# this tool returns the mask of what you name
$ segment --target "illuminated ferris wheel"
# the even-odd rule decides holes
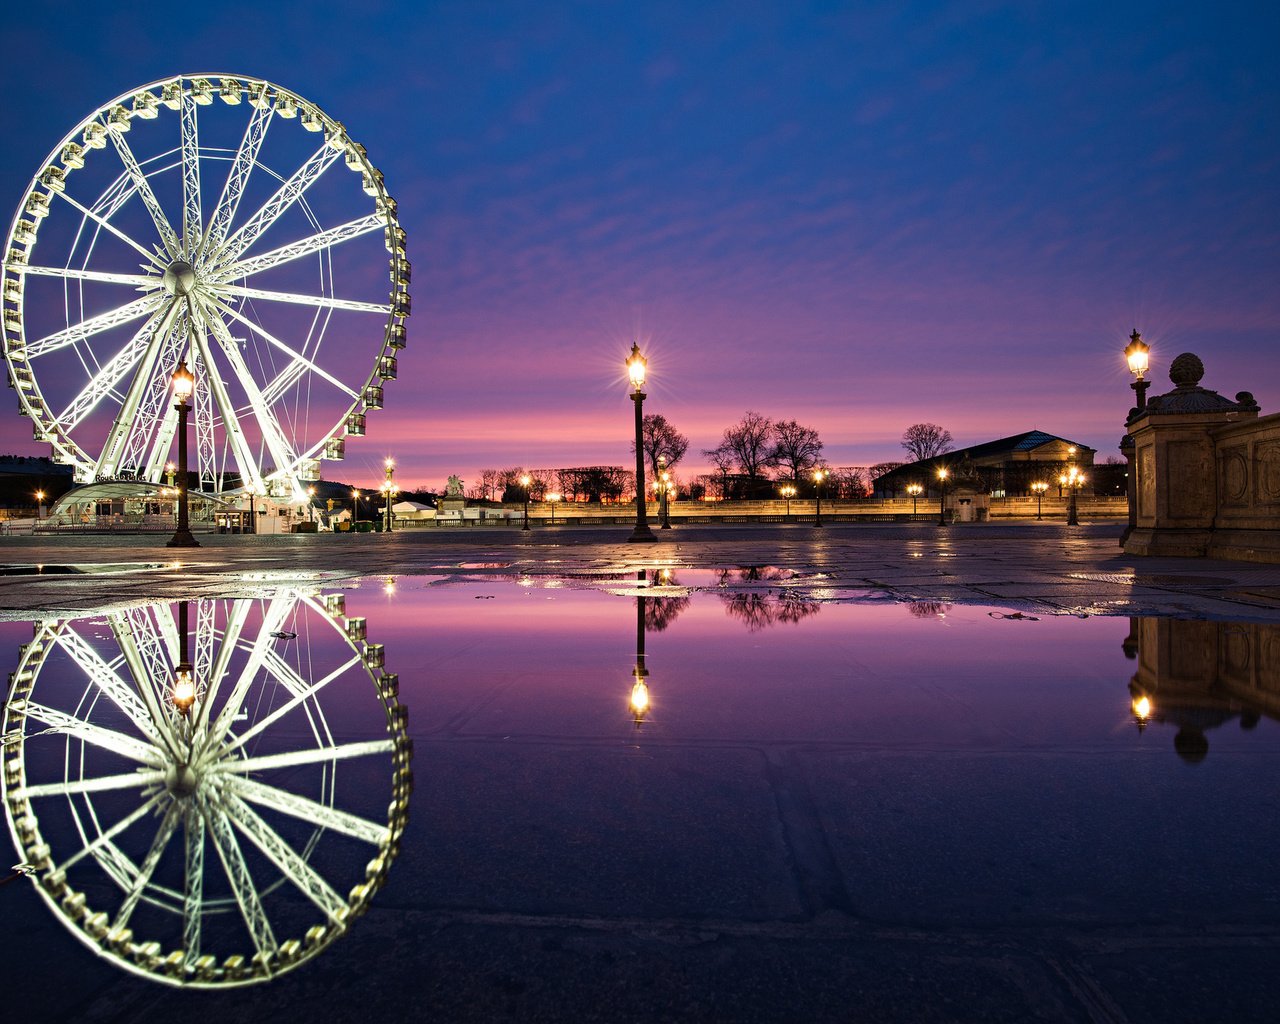
[[[21,653],[3,718],[3,793],[7,820],[23,864],[50,909],[93,951],[133,973],[174,985],[214,987],[262,982],[308,960],[347,932],[385,880],[405,826],[412,783],[406,709],[398,701],[398,677],[383,670],[382,646],[366,641],[363,618],[347,618],[340,594],[321,599],[295,591],[264,600],[238,599],[131,608],[96,619],[43,621]]]
[[[3,328],[7,370],[37,439],[51,444],[55,459],[73,466],[77,482],[118,479],[160,482],[179,421],[169,398],[170,377],[181,360],[193,371],[196,463],[202,489],[213,493],[244,488],[303,504],[306,481],[319,479],[320,459],[342,459],[347,436],[364,434],[366,411],[383,407],[383,383],[397,376],[397,354],[406,341],[410,271],[395,203],[362,146],[349,138],[343,125],[300,96],[264,80],[225,75],[191,75],[152,83],[118,97],[86,118],[53,150],[26,190],[4,245]]]

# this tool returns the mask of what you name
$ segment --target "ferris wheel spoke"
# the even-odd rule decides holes
[[[291,595],[270,603],[263,615],[259,631],[249,649],[247,660],[226,702],[213,722],[205,739],[203,762],[221,756],[222,743],[237,715],[250,688],[261,669],[267,653],[274,641],[271,634],[280,630],[296,603],[296,598]]]
[[[32,265],[25,265],[13,268],[27,275],[38,276],[47,276],[72,280],[80,280],[132,286],[139,289],[154,289],[160,287],[161,283],[160,279],[154,276],[135,274],[122,274],[82,269],[51,267]]]
[[[110,621],[115,638],[135,683],[136,688],[147,708],[169,756],[176,760],[182,760],[181,741],[175,734],[170,717],[166,712],[166,691],[171,669],[166,653],[144,609],[132,608],[111,616]]]
[[[183,911],[184,961],[189,967],[198,958],[201,946],[203,907],[204,851],[206,830],[204,818],[198,803],[188,806],[185,816],[185,877]]]
[[[214,844],[244,921],[256,948],[262,956],[264,969],[269,958],[277,949],[277,943],[239,845],[224,813],[203,795],[200,799],[201,811],[211,833]]]
[[[149,295],[134,300],[124,305],[94,316],[40,339],[27,343],[27,359],[36,358],[88,339],[98,334],[155,312],[161,305],[161,299],[154,295]]]
[[[358,393],[306,357],[242,314],[232,306],[223,304],[220,308],[266,341],[286,354],[298,365],[322,378],[353,399],[359,397]]]
[[[385,219],[375,213],[326,230],[260,255],[231,264],[219,274],[225,280],[238,280],[273,268],[340,243],[382,229],[385,225]]]
[[[141,424],[153,424],[156,409],[167,393],[168,367],[176,365],[183,334],[182,309],[176,302],[170,302],[158,330],[153,331],[104,443],[95,470],[96,476],[113,476],[133,457],[136,465],[136,451],[142,442],[137,438]]]
[[[219,752],[219,756],[224,757],[243,746],[246,742],[262,733],[282,717],[311,698],[331,682],[359,663],[359,656],[352,658],[319,681],[309,684],[298,680],[303,689],[283,704],[225,746]],[[264,657],[262,666],[270,672],[274,665],[269,657]],[[294,688],[289,684],[285,684],[289,688]]]
[[[234,405],[231,400],[225,383],[217,370],[205,330],[197,329],[193,334],[193,341],[205,368],[205,377],[213,402],[221,416],[224,432],[234,455],[244,483],[255,488],[263,486],[263,477],[246,438]]]
[[[310,295],[275,291],[224,283],[219,289],[223,293],[240,297],[290,303],[335,310],[343,310],[374,313],[386,316],[392,311],[389,303],[375,303],[336,298],[320,295]]]
[[[229,226],[234,217],[251,171],[256,163],[257,154],[261,146],[274,111],[274,106],[270,104],[255,108],[240,144],[232,160],[231,168],[219,199],[210,218],[206,248],[216,251],[225,240]]]
[[[323,143],[307,160],[245,224],[228,238],[219,255],[219,262],[224,264],[238,258],[243,253],[285,213],[292,207],[332,164],[339,157],[340,152]]]
[[[68,627],[58,635],[56,642],[85,674],[129,719],[140,732],[154,743],[162,743],[160,732],[153,720],[151,714],[132,688],[124,681],[78,633]]]
[[[180,251],[188,261],[192,260],[202,237],[202,225],[200,186],[200,168],[197,105],[190,92],[184,92],[181,104],[181,137],[183,196],[183,230]]]
[[[230,661],[237,648],[252,604],[246,598],[233,601],[228,612],[221,643],[206,677],[208,681],[203,695],[197,702],[194,719],[194,731],[197,736],[203,736],[209,726],[209,716],[219,688],[226,675]]]
[[[290,846],[250,807],[232,793],[223,793],[232,823],[281,871],[283,875],[334,922],[340,922],[347,905],[341,896]]]
[[[64,191],[55,193],[74,208],[112,234],[133,248],[148,260],[150,264],[160,271],[168,264],[165,258],[150,250],[121,230],[97,212],[86,207],[70,196]]]
[[[135,186],[138,195],[144,204],[153,221],[164,246],[173,257],[180,255],[182,250],[176,235],[164,214],[148,180],[126,140],[123,133],[119,131],[108,131],[117,152]]]
[[[153,841],[130,884],[113,923],[115,928],[122,928],[126,927],[139,901],[175,831],[182,816],[180,806],[176,801],[171,801],[158,827]]]
[[[228,760],[223,767],[225,771],[244,774],[375,755],[394,752],[395,743],[389,739],[360,741],[285,753],[264,755],[237,760]]]
[[[55,734],[76,738],[83,742],[112,752],[128,759],[150,765],[156,764],[160,759],[160,754],[154,746],[132,736],[85,721],[67,713],[29,700],[24,711],[27,718],[43,723]]]
[[[34,799],[55,796],[62,797],[109,791],[143,788],[161,783],[165,774],[158,770],[139,770],[126,773],[27,786],[14,792],[16,798]]]
[[[91,855],[97,857],[101,851],[115,847],[112,840],[149,815],[162,799],[167,798],[167,794],[158,791],[132,812],[105,832],[100,833],[97,837],[59,865],[64,871],[68,870],[84,858]]]
[[[245,362],[239,346],[232,337],[224,321],[218,315],[208,317],[208,323],[221,346],[224,356],[230,364],[250,404],[263,439],[275,462],[277,472],[290,472],[296,464],[297,457],[269,406],[265,402],[250,370]]]
[[[67,433],[74,429],[93,408],[108,395],[112,393],[119,382],[147,351],[156,328],[164,314],[158,310],[148,319],[123,348],[95,373],[57,419]]]
[[[368,820],[300,795],[260,783],[251,779],[226,775],[225,782],[241,799],[377,846],[390,835],[387,824]]]

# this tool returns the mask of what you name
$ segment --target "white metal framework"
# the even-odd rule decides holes
[[[365,412],[382,407],[384,382],[395,377],[410,304],[405,238],[381,175],[341,125],[300,96],[271,83],[241,76],[203,74],[157,81],[116,98],[85,119],[54,149],[27,189],[5,243],[3,269],[3,341],[9,379],[38,438],[51,444],[55,459],[73,466],[78,483],[129,477],[159,483],[174,440],[176,416],[167,398],[171,373],[181,358],[195,371],[195,449],[201,489],[212,492],[249,488],[298,504],[306,503],[305,482],[318,479],[320,459],[343,457],[345,436],[365,433]]]
[[[40,894],[79,939],[127,970],[175,985],[212,987],[264,981],[310,958],[344,933],[384,881],[405,826],[412,783],[406,710],[398,701],[398,677],[384,671],[382,647],[366,639],[363,619],[346,617],[342,595],[315,596],[293,591],[268,599],[204,600],[189,606],[194,624],[194,702],[183,712],[174,679],[189,648],[173,606],[165,604],[110,613],[103,619],[42,621],[21,654],[3,719],[3,794],[9,830]]]

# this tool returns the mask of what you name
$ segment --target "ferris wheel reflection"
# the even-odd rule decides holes
[[[343,597],[294,590],[262,599],[205,600],[130,608],[91,619],[52,619],[36,623],[33,640],[22,647],[3,716],[3,791],[7,821],[24,869],[51,910],[90,949],[128,971],[176,986],[213,987],[261,982],[300,965],[344,935],[385,880],[405,827],[412,782],[406,708],[398,700],[398,676],[385,670],[382,646],[368,641],[364,619],[346,616]]]

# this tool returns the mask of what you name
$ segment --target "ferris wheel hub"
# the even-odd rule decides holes
[[[199,777],[190,765],[173,763],[166,767],[164,783],[167,790],[176,797],[191,796],[199,786]]]
[[[194,291],[196,283],[195,270],[191,264],[182,260],[175,260],[165,269],[162,280],[164,288],[168,295],[176,297],[185,296]]]

